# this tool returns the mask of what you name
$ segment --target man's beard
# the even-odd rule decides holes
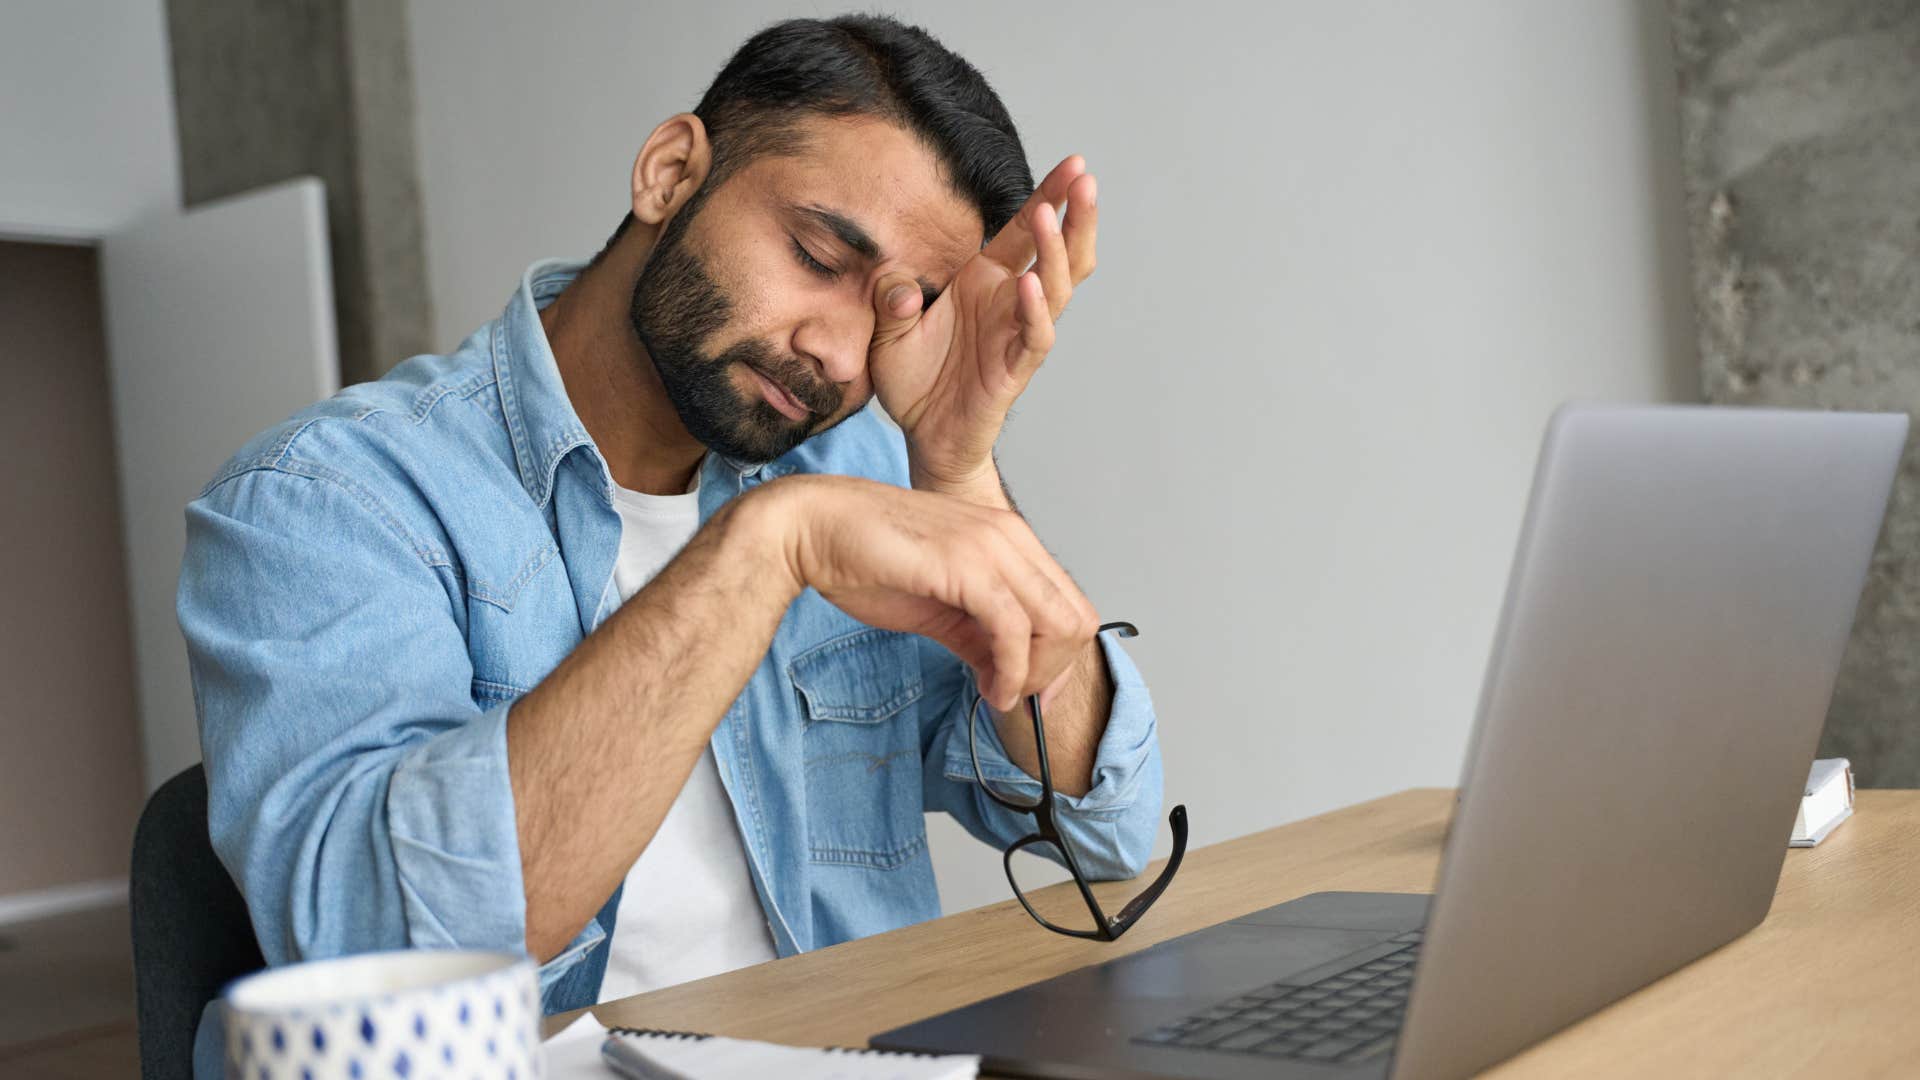
[[[704,342],[727,325],[733,304],[685,241],[688,227],[699,208],[699,197],[668,223],[636,280],[630,306],[631,324],[652,361],[669,398],[687,431],[711,450],[741,462],[764,463],[780,457],[814,434],[814,424],[839,410],[844,399],[838,386],[818,380],[811,365],[798,357],[777,355],[761,340],[744,340],[709,358],[700,350]],[[803,420],[790,419],[761,397],[743,398],[729,376],[736,362],[758,371],[793,394],[812,413]]]

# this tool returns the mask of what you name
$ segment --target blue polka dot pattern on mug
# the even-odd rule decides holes
[[[228,1076],[262,1080],[424,1080],[443,1076],[489,1080],[538,1076],[540,1010],[534,969],[526,957],[436,949],[355,956],[276,968],[235,982],[224,995]]]

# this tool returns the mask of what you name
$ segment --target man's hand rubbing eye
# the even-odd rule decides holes
[[[875,393],[906,434],[914,486],[1002,505],[1003,499],[992,451],[1011,405],[1026,388],[1054,345],[1054,325],[1078,287],[1094,270],[1098,220],[1097,181],[1076,154],[1057,164],[1018,212],[981,251],[966,262],[931,307],[921,310],[921,295],[905,275],[885,275],[874,288],[876,326],[868,360]]]

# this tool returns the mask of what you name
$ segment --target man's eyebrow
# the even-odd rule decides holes
[[[789,206],[791,212],[826,230],[862,258],[870,262],[878,261],[882,255],[879,245],[858,223],[831,209],[815,205],[801,206]],[[931,306],[940,294],[941,290],[923,277],[915,279],[923,295],[922,311]]]
[[[882,256],[879,246],[861,226],[838,212],[819,206],[793,206],[792,212],[827,230],[865,260],[876,261]]]

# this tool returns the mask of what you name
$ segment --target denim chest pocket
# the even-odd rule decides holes
[[[880,629],[864,629],[826,641],[794,658],[787,670],[806,716],[802,735],[809,854],[815,862],[891,869],[909,861],[926,846],[917,704],[925,691],[914,637]]]
[[[575,600],[557,546],[547,541],[487,568],[471,563],[463,567],[467,648],[473,671],[473,695],[476,705],[483,709],[519,698],[540,682],[578,645],[581,635]]]

